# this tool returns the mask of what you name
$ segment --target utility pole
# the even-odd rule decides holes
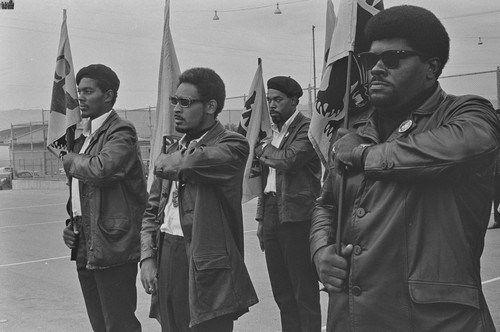
[[[500,68],[498,65],[497,68],[496,72],[497,76],[497,108],[500,109]]]
[[[315,27],[313,24],[312,29],[312,39],[313,57],[313,74],[314,92],[313,94],[314,98],[314,103],[316,100],[316,71],[315,52]]]
[[[148,128],[149,126],[150,138],[150,142],[151,142],[153,134],[152,129],[153,125],[152,127],[151,111],[151,106],[148,106],[148,111],[149,123]]]
[[[45,124],[44,115],[44,111],[42,108],[42,135],[43,139],[42,154],[42,165],[43,175],[46,175],[47,173],[47,169],[46,150],[47,152],[46,145],[46,139]]]
[[[316,99],[312,100],[312,96],[311,91],[313,89],[309,83],[308,88],[308,100],[309,116],[311,119],[313,112],[313,104],[314,106]]]

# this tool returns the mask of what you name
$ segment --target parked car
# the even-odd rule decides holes
[[[18,178],[30,178],[39,177],[40,175],[38,171],[24,170],[15,170],[15,177]]]
[[[0,174],[12,174],[12,168],[10,167],[0,167]]]
[[[12,185],[11,176],[9,173],[0,173],[0,190],[12,189]]]

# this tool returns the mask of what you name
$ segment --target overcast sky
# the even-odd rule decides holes
[[[103,63],[115,69],[121,81],[116,108],[132,109],[156,105],[159,62],[163,29],[164,0],[133,1],[129,0],[15,0],[15,10],[0,10],[0,110],[20,108],[36,109],[49,108],[63,8],[67,8],[67,21],[74,65],[78,69],[92,63]],[[317,86],[319,82],[324,44],[326,0],[293,0],[280,2],[281,15],[275,15],[276,0],[171,0],[171,29],[181,70],[197,66],[211,67],[219,73],[225,82],[228,97],[246,94],[256,69],[258,56],[263,59],[264,80],[276,75],[291,75],[303,86],[313,85],[312,26],[316,26],[315,30]],[[451,37],[451,58],[444,70],[443,76],[495,70],[500,64],[500,0],[412,0],[411,4],[431,9],[442,21]],[[460,94],[469,93],[478,94],[490,99],[497,99],[496,73],[482,75],[440,79],[441,83],[449,93]],[[384,0],[385,8],[411,2],[400,0]],[[242,100],[228,101],[226,108],[242,108]],[[214,10],[218,11],[219,21],[213,21]],[[477,45],[480,36],[483,44]],[[333,5],[338,9],[338,0]]]

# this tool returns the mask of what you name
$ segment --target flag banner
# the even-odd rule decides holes
[[[169,24],[170,14],[170,0],[166,0],[164,18],[164,25],[158,84],[158,95],[157,104],[154,116],[154,127],[150,145],[149,164],[147,187],[149,192],[154,178],[154,162],[161,152],[165,152],[165,147],[178,140],[181,135],[175,130],[174,114],[173,112],[174,106],[171,105],[169,98],[175,94],[179,80],[180,73],[180,69],[173,41]]]
[[[309,131],[309,137],[322,162],[326,167],[329,157],[329,146],[337,131],[342,126],[347,109],[345,105],[349,105],[349,115],[358,116],[368,109],[369,105],[367,90],[368,78],[368,70],[362,67],[355,57],[351,57],[350,86],[346,88],[348,59],[349,55],[369,50],[370,46],[364,36],[364,27],[369,19],[383,9],[383,0],[340,0],[336,24],[332,36],[328,54],[327,66],[323,74],[317,97]]]
[[[49,151],[57,155],[62,151],[71,151],[73,145],[76,126],[81,120],[81,115],[77,97],[77,93],[75,76],[66,22],[66,10],[63,10],[63,19],[57,56],[49,119],[48,134],[47,144]]]
[[[326,21],[325,39],[324,54],[322,72],[322,77],[327,67],[328,63],[329,52],[331,45],[332,36],[334,31],[337,19],[335,13],[334,6],[332,0],[327,0]]]
[[[250,153],[245,168],[243,183],[243,194],[242,203],[247,202],[256,197],[261,196],[263,192],[262,183],[262,173],[260,161],[254,156],[254,149],[257,143],[264,138],[272,136],[271,123],[268,111],[266,95],[264,85],[261,59],[259,58],[258,63],[258,67],[249,90],[248,98],[245,102],[244,109],[241,116],[238,132],[246,137],[250,146]]]

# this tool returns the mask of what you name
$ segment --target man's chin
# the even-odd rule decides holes
[[[175,126],[175,130],[180,133],[184,134],[188,132],[187,128],[186,128],[182,126]]]
[[[391,106],[391,100],[388,96],[379,94],[371,94],[370,97],[370,103],[376,108],[385,108]]]
[[[272,116],[271,114],[271,119],[274,124],[279,124],[281,119],[281,117],[279,116]]]

